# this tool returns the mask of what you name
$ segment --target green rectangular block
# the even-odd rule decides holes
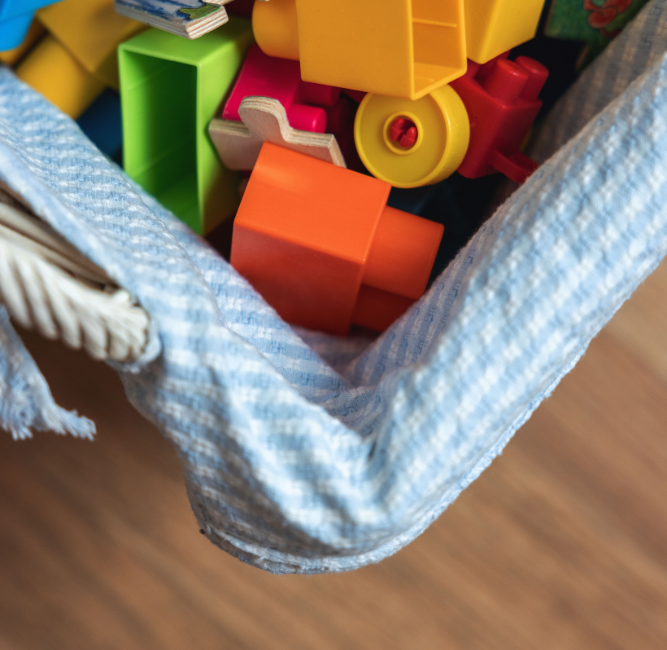
[[[208,133],[208,126],[232,84],[253,40],[250,21],[234,18],[224,26],[195,40],[190,40],[153,28],[119,46],[119,64],[123,127],[123,154],[125,172],[199,234],[207,234],[235,212],[238,205],[238,174],[223,167]]]

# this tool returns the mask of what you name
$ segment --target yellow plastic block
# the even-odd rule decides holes
[[[254,37],[259,46],[267,55],[284,59],[299,60],[299,47],[296,0],[270,0],[269,2],[259,1],[253,4],[252,24]]]
[[[480,64],[485,63],[502,53],[532,39],[535,35],[545,0],[465,0],[467,57]]]
[[[98,78],[107,86],[118,89],[118,70],[116,50],[118,45],[145,29],[145,25],[122,16],[115,12],[112,0],[65,0],[38,11],[38,17],[46,29],[69,50],[74,58],[90,73]]]
[[[17,76],[43,95],[70,117],[77,119],[104,89],[104,83],[85,69],[58,40],[47,34],[16,69]]]
[[[470,125],[468,115],[463,102],[451,86],[443,86],[430,94],[415,101],[369,93],[360,104],[355,123],[355,141],[360,158],[366,167],[375,177],[396,187],[411,188],[436,183],[450,176],[462,163],[468,148],[470,137]],[[402,147],[391,138],[392,126],[400,119],[409,121],[417,130],[416,142],[408,148]]]
[[[466,69],[465,31],[462,0],[333,0],[296,0],[302,78],[306,81],[392,96],[417,99],[463,75]]]
[[[10,66],[16,65],[44,34],[45,30],[37,20],[33,20],[30,28],[22,44],[18,47],[8,51],[0,52],[0,62]]]

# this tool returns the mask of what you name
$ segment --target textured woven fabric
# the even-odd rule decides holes
[[[558,150],[467,244],[422,300],[378,340],[342,339],[296,330],[283,323],[243,279],[213,251],[106,162],[70,121],[5,72],[0,73],[0,178],[30,203],[32,208],[137,297],[152,318],[153,330],[146,356],[130,368],[119,368],[131,402],[173,442],[183,463],[188,493],[196,518],[210,540],[246,562],[277,572],[318,572],[348,570],[387,557],[420,534],[489,463],[583,353],[590,341],[667,252],[667,61],[665,54],[666,0],[653,0],[556,108],[537,143],[543,158]],[[42,389],[15,422],[9,408],[0,408],[0,423],[19,434],[49,426],[85,435],[88,424],[58,410]],[[15,403],[28,388],[13,379],[15,373],[36,373],[6,319],[0,318],[0,377],[3,402]]]

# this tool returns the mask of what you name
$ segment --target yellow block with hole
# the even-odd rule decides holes
[[[325,0],[296,0],[299,47],[302,78],[306,81],[392,96],[417,99],[463,75],[466,69],[464,0]]]
[[[482,65],[502,53],[532,39],[535,35],[545,0],[464,0],[465,8],[467,57]]]
[[[462,163],[468,148],[470,137],[470,123],[464,104],[456,92],[449,86],[444,86],[415,101],[369,93],[360,104],[355,123],[355,140],[358,152],[364,165],[375,177],[385,181],[396,187],[409,188],[432,184],[448,178]],[[416,126],[417,138],[415,144],[405,149],[391,139],[391,126],[402,117]]]
[[[146,29],[146,25],[119,15],[115,12],[113,0],[65,0],[47,7],[38,12],[38,18],[45,28],[69,50],[74,58],[89,72],[97,77],[106,85],[115,89],[119,88],[118,75],[117,48],[119,44]]]

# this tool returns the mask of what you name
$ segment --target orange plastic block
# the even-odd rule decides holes
[[[256,164],[235,220],[231,259],[233,265],[289,323],[344,336],[353,322],[382,332],[424,293],[444,229],[441,225],[386,206],[390,184],[265,142]]]

